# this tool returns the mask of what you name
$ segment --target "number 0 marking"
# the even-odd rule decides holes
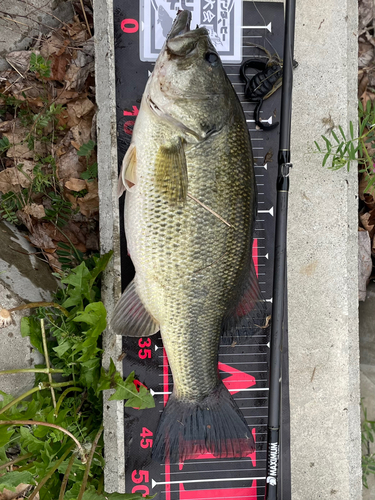
[[[139,22],[134,19],[124,19],[121,23],[121,28],[123,32],[128,33],[134,33],[138,31],[139,27]]]

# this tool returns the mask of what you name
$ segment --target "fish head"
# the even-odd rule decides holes
[[[191,131],[190,135],[194,138],[202,139],[223,127],[229,120],[231,111],[228,105],[228,99],[234,92],[224,70],[220,57],[210,39],[206,28],[198,27],[194,30],[190,30],[191,13],[187,11],[179,11],[170,32],[156,62],[155,67],[146,89],[148,102],[152,110],[159,115],[162,119],[169,120],[173,126],[179,126],[183,129]]]

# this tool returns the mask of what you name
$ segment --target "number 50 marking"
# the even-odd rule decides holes
[[[128,19],[124,19],[121,23],[121,28],[123,32],[128,33],[134,33],[138,31],[139,27],[139,23],[135,19],[131,19],[127,18]]]

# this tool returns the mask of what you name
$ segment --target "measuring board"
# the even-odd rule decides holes
[[[248,43],[264,46],[271,52],[282,56],[284,23],[283,4],[229,0],[114,0],[115,61],[119,168],[131,140],[132,130],[139,108],[144,88],[164,39],[171,25],[177,9],[189,9],[192,13],[192,27],[196,24],[207,26],[244,110],[252,141],[258,197],[258,214],[254,235],[253,258],[261,290],[270,315],[272,302],[277,162],[279,127],[270,132],[257,129],[253,119],[254,104],[244,98],[244,85],[239,76],[239,68],[242,60],[263,58],[265,53]],[[249,500],[263,499],[265,491],[269,344],[268,332],[254,336],[242,343],[219,346],[219,369],[223,380],[242,412],[256,440],[256,451],[247,457],[239,459],[218,459],[208,453],[180,463],[157,463],[151,459],[152,443],[159,419],[173,386],[172,379],[160,335],[139,339],[123,337],[124,377],[134,370],[138,381],[150,389],[155,398],[156,408],[142,411],[125,407],[125,441],[126,493],[157,494],[158,500],[213,500],[219,498]],[[281,449],[282,457],[282,500],[290,500],[289,419],[287,367],[287,355],[283,357],[283,424]],[[123,223],[123,198],[120,202],[122,283],[124,289],[134,276],[134,269],[126,250]],[[279,120],[281,92],[278,91],[262,105],[261,119],[271,124]],[[287,352],[286,338],[283,349]],[[248,74],[255,74],[256,70],[250,70]]]

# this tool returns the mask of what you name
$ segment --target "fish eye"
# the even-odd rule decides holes
[[[205,54],[205,58],[207,62],[211,65],[214,65],[219,61],[219,57],[216,53],[212,52],[208,52]]]

